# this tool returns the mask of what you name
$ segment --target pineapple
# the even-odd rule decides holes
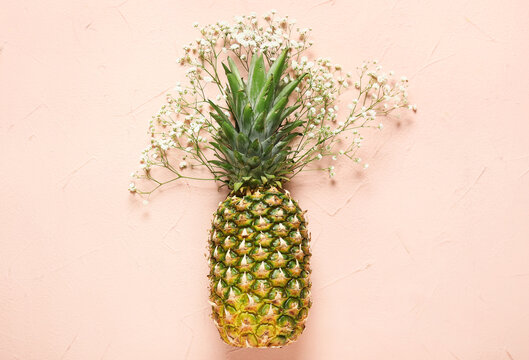
[[[232,195],[222,202],[214,216],[210,241],[211,270],[209,275],[211,293],[210,298],[213,309],[213,317],[223,340],[228,344],[243,347],[279,347],[296,340],[303,330],[310,305],[310,296],[309,237],[303,212],[295,201],[286,193],[273,186],[248,189],[246,192]]]
[[[230,191],[214,213],[209,239],[209,274],[212,315],[221,337],[228,344],[239,347],[280,347],[295,341],[303,331],[310,306],[310,241],[305,214],[282,186],[310,164],[326,158],[336,160],[338,156],[361,162],[356,153],[364,139],[359,129],[371,127],[374,120],[388,115],[398,109],[417,109],[408,102],[407,79],[394,80],[392,72],[384,73],[377,61],[364,62],[357,70],[357,79],[327,58],[312,59],[303,55],[311,46],[306,29],[295,29],[286,17],[275,19],[273,14],[267,14],[262,28],[255,15],[243,16],[233,24],[219,22],[199,28],[201,39],[184,46],[184,55],[177,61],[186,68],[187,85],[178,84],[149,124],[150,143],[143,151],[140,159],[141,171],[133,174],[133,178],[153,181],[153,190],[138,189],[133,181],[129,186],[130,192],[148,196],[159,187],[179,179],[211,180],[223,183]],[[349,89],[355,96],[338,122],[338,96]],[[204,166],[213,176],[197,177],[186,172]],[[335,176],[334,167],[321,164],[309,170],[319,170]],[[213,87],[219,102],[223,97],[227,102],[216,104],[209,99]],[[221,79],[218,64],[225,58],[228,64],[222,64],[227,80]],[[175,176],[167,179],[166,171]]]
[[[247,83],[243,81],[234,62],[228,57],[228,66],[224,66],[229,85],[227,93],[227,105],[234,122],[215,103],[209,102],[214,110],[211,115],[218,123],[221,130],[212,143],[218,159],[211,161],[227,179],[231,192],[214,214],[209,242],[210,268],[210,299],[215,323],[223,340],[228,344],[240,347],[278,347],[294,342],[303,331],[310,306],[310,265],[309,237],[304,212],[282,186],[293,164],[287,158],[290,142],[299,135],[295,130],[303,122],[287,120],[289,116],[298,106],[287,106],[289,96],[299,83],[301,77],[282,86],[281,77],[286,67],[287,51],[284,51],[266,73],[263,55],[253,55],[249,69]]]

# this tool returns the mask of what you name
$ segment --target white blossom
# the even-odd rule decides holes
[[[179,157],[178,168],[193,170],[211,140],[219,131],[218,124],[210,118],[206,100],[214,99],[225,110],[226,91],[213,92],[218,87],[205,85],[213,82],[225,86],[225,78],[212,69],[213,65],[222,72],[221,62],[225,64],[229,56],[246,70],[254,53],[263,53],[266,57],[267,68],[285,48],[297,55],[290,58],[282,82],[287,83],[305,74],[291,98],[297,97],[299,107],[288,120],[302,120],[304,124],[298,128],[304,135],[294,139],[293,149],[301,149],[297,158],[292,158],[294,163],[302,157],[311,161],[321,159],[324,153],[336,161],[338,155],[345,155],[359,164],[362,160],[354,155],[363,142],[362,127],[384,128],[382,122],[375,127],[372,122],[396,110],[402,109],[417,110],[417,106],[408,103],[408,80],[405,76],[395,80],[393,71],[384,72],[377,60],[363,62],[357,69],[356,77],[328,57],[315,57],[307,51],[312,44],[310,40],[310,28],[295,28],[293,18],[277,16],[274,10],[260,18],[254,13],[237,17],[231,22],[221,21],[201,26],[197,23],[193,23],[200,36],[186,45],[176,61],[186,69],[186,83],[177,83],[167,96],[167,103],[150,119],[148,130],[150,144],[142,153],[137,179],[148,177],[152,168],[167,167],[164,162],[175,158],[172,153]],[[346,113],[340,113],[338,103],[343,95],[347,105]],[[128,189],[144,194],[132,183]],[[335,176],[334,166],[328,169],[330,177]],[[225,111],[226,116],[233,119],[229,112]]]
[[[134,182],[131,182],[129,185],[128,191],[129,190],[131,193],[135,193],[137,190],[136,186]]]

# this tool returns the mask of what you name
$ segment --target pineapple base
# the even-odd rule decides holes
[[[243,193],[231,194],[221,203],[214,215],[209,243],[210,278],[210,302],[212,306],[212,316],[222,338],[227,344],[238,347],[280,347],[295,341],[303,331],[310,306],[310,255],[309,243],[310,239],[304,214],[289,194],[274,187],[263,187]]]

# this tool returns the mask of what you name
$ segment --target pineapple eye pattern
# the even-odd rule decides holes
[[[211,269],[209,274],[213,317],[223,340],[229,344],[240,347],[280,347],[296,340],[305,327],[305,321],[311,304],[309,295],[310,283],[304,279],[308,274],[301,269],[308,269],[310,256],[308,234],[299,232],[300,225],[306,226],[306,222],[298,205],[286,194],[273,187],[263,187],[258,190],[274,201],[266,202],[253,198],[250,189],[247,193],[229,197],[221,203],[216,213],[218,220],[212,222],[209,250]],[[245,218],[239,227],[238,236],[225,231],[224,224],[234,218]],[[269,225],[275,224],[288,230],[293,229],[293,237],[279,237],[270,225],[263,231],[262,223]],[[239,261],[238,265],[233,263],[232,257],[238,248],[244,248],[247,255]],[[250,241],[241,235],[243,232],[257,235]],[[238,211],[237,205],[245,202],[250,205]],[[246,211],[247,208],[260,210],[258,214]],[[228,250],[232,256],[227,257]]]

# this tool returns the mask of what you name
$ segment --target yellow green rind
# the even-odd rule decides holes
[[[304,213],[286,191],[273,187],[263,187],[252,190],[248,189],[244,193],[235,192],[228,196],[220,205],[214,215],[209,244],[210,268],[210,299],[212,306],[212,315],[221,337],[227,344],[239,347],[280,347],[295,341],[303,331],[311,303],[310,296],[309,235]]]

